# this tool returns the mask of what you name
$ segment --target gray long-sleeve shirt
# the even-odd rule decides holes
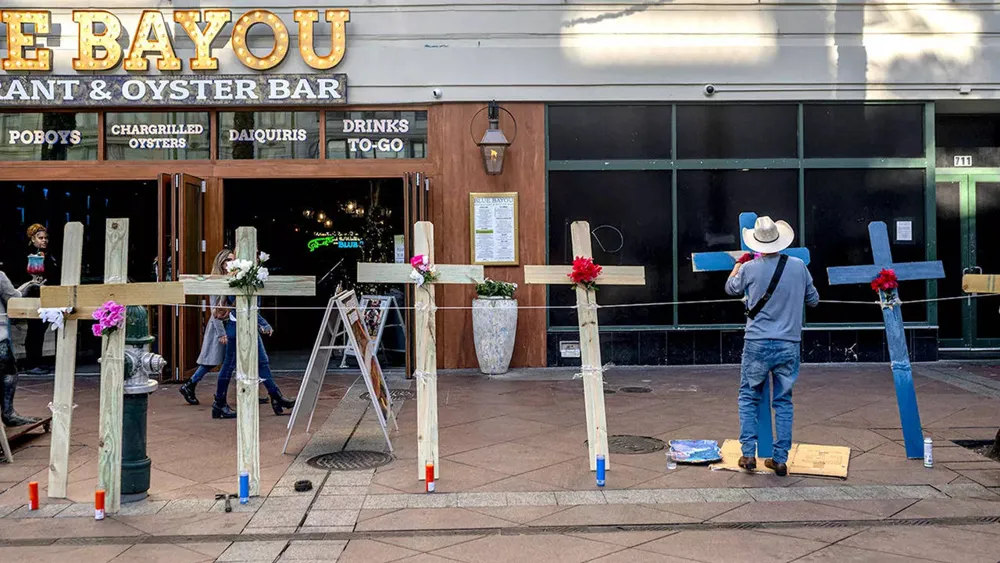
[[[819,295],[813,284],[813,280],[805,264],[801,259],[789,256],[781,278],[770,300],[753,319],[747,319],[745,334],[745,340],[761,340],[770,339],[797,342],[801,341],[803,305],[816,306],[819,301]],[[751,309],[764,294],[771,280],[779,259],[779,255],[767,255],[753,260],[743,265],[735,275],[728,278],[725,289],[728,294],[736,296],[748,295],[747,306]]]
[[[6,304],[10,298],[21,298],[21,293],[12,283],[5,273],[0,272],[0,343],[10,338],[10,319],[7,315],[7,309]]]

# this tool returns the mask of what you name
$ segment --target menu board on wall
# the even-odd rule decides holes
[[[518,195],[515,191],[503,193],[470,193],[471,263],[483,265],[519,265],[518,242]]]

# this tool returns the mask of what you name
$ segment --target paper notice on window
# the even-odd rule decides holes
[[[896,242],[912,242],[913,238],[912,221],[908,220],[898,220],[896,223]]]
[[[472,262],[476,264],[517,264],[517,194],[472,194],[472,232],[473,251]]]
[[[404,235],[394,235],[394,263],[406,263],[405,250],[405,246]]]

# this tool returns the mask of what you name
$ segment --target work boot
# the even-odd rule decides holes
[[[295,404],[295,400],[290,400],[282,396],[280,392],[270,393],[270,402],[275,415],[283,415],[283,408],[291,409]]]
[[[212,419],[231,419],[236,418],[237,414],[234,410],[233,411],[223,398],[221,401],[217,396],[212,404]]]
[[[766,459],[763,464],[768,468],[774,471],[777,476],[782,476],[782,477],[787,475],[787,467],[786,463],[777,463],[772,459]]]
[[[200,403],[197,398],[195,393],[197,382],[190,380],[180,386],[179,391],[189,405],[199,405]]]
[[[18,378],[17,374],[9,374],[2,377],[3,384],[2,397],[2,411],[0,411],[0,418],[5,426],[13,427],[32,424],[41,420],[33,417],[20,416],[14,409],[13,404]]]
[[[738,461],[738,466],[743,469],[749,472],[755,472],[756,468],[756,457],[741,456]]]

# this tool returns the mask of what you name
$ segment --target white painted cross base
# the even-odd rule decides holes
[[[414,376],[417,381],[417,434],[418,446],[417,473],[419,481],[425,479],[426,463],[433,462],[435,480],[440,476],[438,440],[436,349],[436,321],[435,284],[475,284],[485,279],[483,267],[476,265],[441,265],[434,262],[433,224],[425,221],[415,222],[413,247],[415,255],[425,255],[437,269],[438,277],[434,283],[421,286],[415,290],[415,331],[416,363]],[[358,263],[358,283],[415,283],[409,276],[414,269],[408,264]]]
[[[608,450],[608,435],[604,399],[602,364],[600,346],[596,294],[595,290],[576,286],[577,307],[583,382],[588,436],[589,466],[592,471],[596,470],[596,455],[604,455],[606,462],[606,469],[610,470],[611,462]],[[535,266],[525,265],[525,284],[568,285],[572,283],[569,275],[572,271],[572,266]],[[595,282],[600,286],[609,285],[645,285],[644,268],[639,266],[603,266],[602,272]],[[592,258],[591,231],[588,222],[578,221],[571,225],[573,252],[575,257]]]

